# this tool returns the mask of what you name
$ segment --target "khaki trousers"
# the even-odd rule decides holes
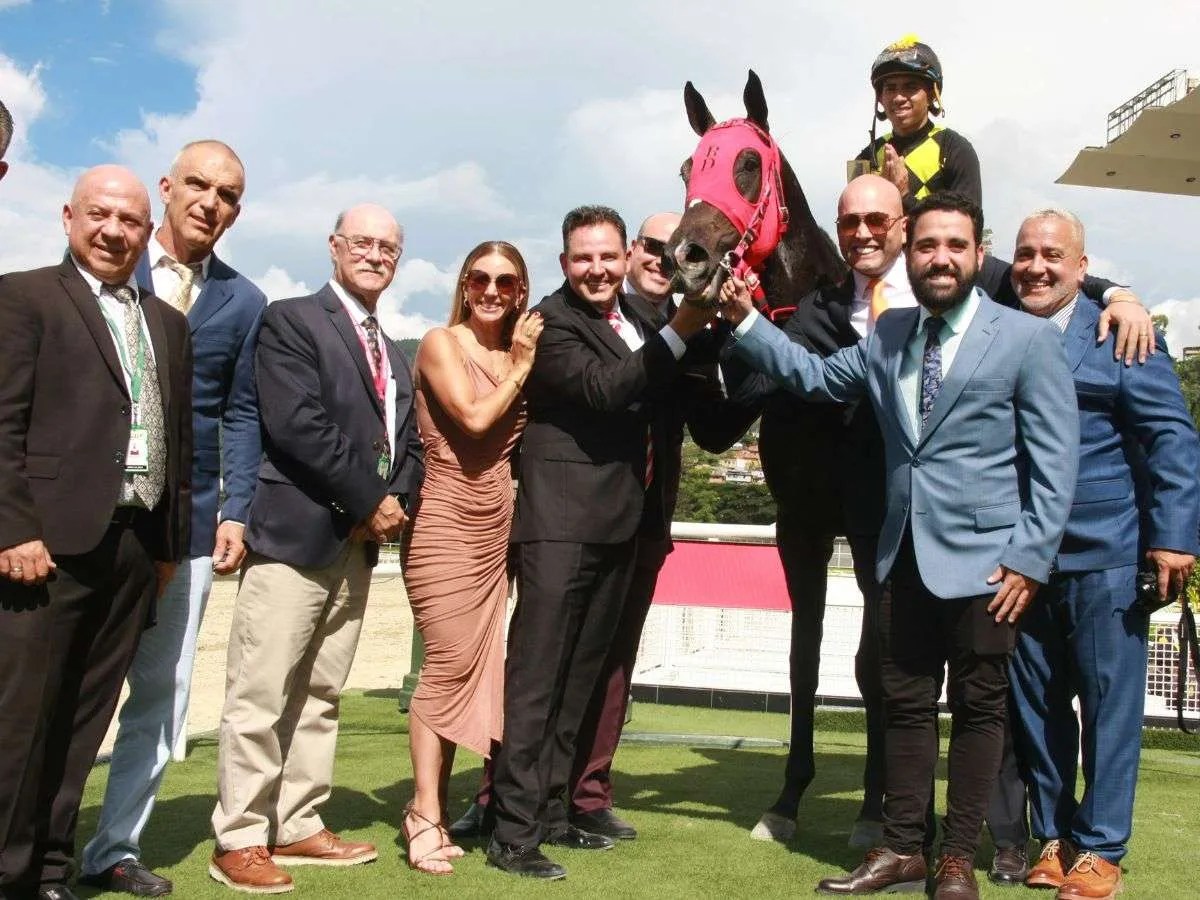
[[[330,796],[338,725],[339,695],[349,673],[357,646],[371,580],[362,543],[350,543],[330,567],[315,569],[293,567],[250,552],[242,574],[232,622],[227,661],[227,692],[219,729],[218,800],[211,820],[218,847],[224,851],[260,845],[288,844],[305,839],[325,827],[316,808]]]

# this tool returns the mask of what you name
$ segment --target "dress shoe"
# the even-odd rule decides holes
[[[1064,881],[1058,891],[1057,900],[1111,900],[1122,888],[1122,875],[1119,863],[1112,863],[1089,851],[1084,851],[1077,855]]]
[[[268,894],[290,892],[295,887],[292,878],[274,863],[266,846],[253,846],[226,851],[215,849],[209,864],[209,874],[213,879],[241,892]]]
[[[78,879],[78,883],[109,891],[122,892],[140,896],[156,897],[171,894],[173,886],[171,881],[154,873],[137,860],[132,858],[127,858],[98,873],[81,875]]]
[[[473,802],[467,809],[462,816],[450,825],[447,830],[451,837],[458,839],[489,837],[491,829],[487,814],[487,807]]]
[[[615,841],[610,837],[585,831],[573,825],[568,825],[567,827],[545,838],[542,843],[577,850],[611,850],[615,845]]]
[[[1039,859],[1031,868],[1025,880],[1026,886],[1033,888],[1059,888],[1066,879],[1067,872],[1071,869],[1075,859],[1075,849],[1068,840],[1054,839],[1046,842],[1042,849]]]
[[[926,887],[927,867],[925,859],[920,853],[903,858],[886,847],[877,847],[868,851],[862,864],[846,876],[823,879],[816,888],[816,893],[827,894],[853,895],[877,893],[924,893]]]
[[[618,840],[634,840],[637,836],[637,832],[634,826],[620,818],[609,808],[603,808],[585,813],[576,813],[570,817],[570,823],[581,830],[592,834],[604,836]]]
[[[988,875],[988,880],[995,884],[1005,886],[1013,886],[1023,884],[1030,871],[1026,846],[1022,844],[1017,846],[997,848]]]
[[[979,900],[979,889],[973,870],[973,862],[970,858],[944,855],[939,858],[935,871],[935,891],[932,900]]]
[[[749,834],[752,839],[762,841],[775,841],[781,843],[788,843],[794,836],[796,832],[796,821],[771,810],[767,810],[761,817]]]
[[[879,821],[860,818],[854,822],[848,841],[848,846],[866,850],[883,845],[883,824]]]
[[[489,843],[486,853],[488,864],[510,874],[546,880],[559,880],[565,878],[567,873],[565,868],[549,859],[535,846],[522,846],[501,844],[492,839]]]
[[[40,900],[78,900],[78,897],[66,885],[43,885],[38,889],[36,897]]]
[[[272,850],[272,859],[279,865],[305,865],[350,866],[371,862],[377,859],[378,855],[375,845],[369,843],[344,841],[337,835],[325,828],[309,837],[293,843],[275,846]]]

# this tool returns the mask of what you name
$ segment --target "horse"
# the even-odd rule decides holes
[[[690,125],[702,141],[696,153],[682,164],[680,174],[688,190],[688,201],[681,222],[664,251],[664,273],[671,277],[673,289],[689,302],[715,305],[722,284],[730,274],[744,275],[752,267],[759,276],[767,311],[791,312],[799,299],[816,289],[841,282],[849,270],[829,235],[817,225],[795,173],[769,133],[766,98],[758,75],[750,69],[743,95],[746,117],[717,124],[705,101],[689,80],[684,87],[684,101]]]

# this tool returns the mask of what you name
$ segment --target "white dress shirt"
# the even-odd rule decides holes
[[[916,329],[910,337],[901,360],[898,383],[913,434],[920,435],[921,429],[919,410],[924,351],[927,338],[925,331],[925,322],[931,315],[928,310],[922,307],[919,314]],[[941,345],[941,368],[943,379],[950,370],[963,336],[979,307],[981,294],[979,288],[973,288],[967,299],[942,315],[944,323],[939,334]]]
[[[887,309],[910,308],[918,305],[911,288],[907,273],[905,255],[901,253],[887,272],[880,276],[884,286],[884,295],[887,302]],[[855,287],[855,295],[851,306],[850,323],[860,337],[867,337],[873,330],[874,324],[870,319],[870,304],[871,298],[868,291],[869,277],[856,271],[852,270]]]
[[[158,240],[156,235],[152,235],[147,249],[154,295],[170,304],[181,285],[181,278],[167,260],[173,259]],[[211,253],[200,262],[200,274],[192,283],[189,309],[196,302],[208,277]]]
[[[379,317],[374,315],[378,324],[383,368],[386,387],[384,404],[386,432],[389,436],[393,468],[399,456],[396,446],[396,434],[397,422],[396,407],[397,389],[394,375],[392,371],[384,332]],[[360,300],[349,293],[335,280],[331,280],[329,284],[344,306],[353,324],[363,347],[368,347],[367,333],[364,323],[366,319],[374,314],[367,310]],[[370,354],[366,353],[368,367],[374,370]]]

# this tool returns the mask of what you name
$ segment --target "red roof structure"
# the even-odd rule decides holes
[[[656,604],[688,606],[790,611],[790,603],[776,547],[764,544],[739,544],[676,540],[658,579],[654,600]]]

